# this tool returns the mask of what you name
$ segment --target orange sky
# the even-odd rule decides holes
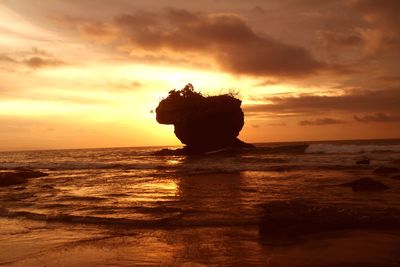
[[[179,145],[173,133],[173,126],[159,125],[151,112],[170,89],[179,89],[189,82],[198,90],[212,94],[236,90],[243,101],[242,106],[245,113],[245,125],[239,138],[247,142],[383,138],[400,138],[400,15],[400,1],[394,0],[325,0],[240,1],[236,0],[176,1],[80,0],[45,0],[33,2],[28,0],[2,0],[0,7],[0,150],[165,145]]]

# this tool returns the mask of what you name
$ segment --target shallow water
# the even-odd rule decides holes
[[[273,247],[261,243],[258,234],[258,222],[265,213],[263,206],[275,201],[308,201],[319,205],[351,210],[366,210],[372,214],[388,210],[400,216],[400,182],[387,176],[377,176],[371,172],[380,165],[398,165],[400,142],[395,140],[385,141],[370,141],[314,143],[304,147],[305,151],[299,151],[301,144],[266,144],[256,149],[237,155],[214,155],[205,157],[152,156],[159,148],[130,148],[13,152],[0,152],[0,168],[4,170],[19,167],[25,167],[46,172],[49,176],[31,179],[25,184],[0,188],[0,263],[23,264],[35,259],[39,261],[49,257],[56,260],[59,252],[64,256],[73,254],[76,262],[62,263],[68,265],[81,264],[84,257],[93,257],[105,247],[107,252],[89,264],[97,264],[106,261],[116,261],[118,265],[168,264],[205,263],[209,265],[243,265],[246,261],[250,265],[263,265],[273,259],[268,251]],[[388,185],[390,189],[384,192],[353,192],[349,189],[336,185],[363,177],[372,177]],[[358,165],[354,162],[367,156],[371,161],[371,165]],[[389,243],[399,240],[392,235],[378,234],[383,240],[390,239]]]

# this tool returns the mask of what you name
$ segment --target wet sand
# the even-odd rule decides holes
[[[176,229],[100,229],[93,226],[72,226],[58,224],[54,227],[47,224],[38,225],[28,234],[21,232],[15,232],[12,238],[14,242],[7,245],[3,242],[4,236],[0,248],[0,264],[6,266],[300,266],[400,266],[400,231],[363,231],[359,230],[328,232],[306,236],[297,240],[275,240],[267,242],[260,240],[257,227],[196,227]],[[19,220],[13,219],[15,226]]]

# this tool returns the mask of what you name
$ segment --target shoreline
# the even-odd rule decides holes
[[[400,255],[395,253],[396,248],[400,247],[400,231],[384,230],[355,230],[328,231],[315,234],[307,235],[299,239],[287,240],[281,239],[262,242],[258,236],[258,229],[252,226],[242,227],[238,226],[230,227],[197,227],[181,229],[134,229],[126,230],[109,227],[99,227],[73,226],[59,223],[55,224],[44,224],[33,226],[32,240],[30,235],[14,233],[13,240],[18,246],[10,245],[7,250],[2,239],[0,266],[98,266],[106,263],[118,266],[146,265],[183,266],[251,265],[284,266],[400,266]],[[54,237],[58,233],[59,240],[49,240],[50,235]],[[26,227],[31,222],[23,221]],[[65,241],[60,242],[63,237]]]

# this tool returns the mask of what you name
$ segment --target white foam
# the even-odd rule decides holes
[[[372,152],[400,152],[400,145],[359,145],[329,144],[310,144],[305,151],[307,153],[314,153],[335,154],[344,153],[348,154],[352,154]]]

